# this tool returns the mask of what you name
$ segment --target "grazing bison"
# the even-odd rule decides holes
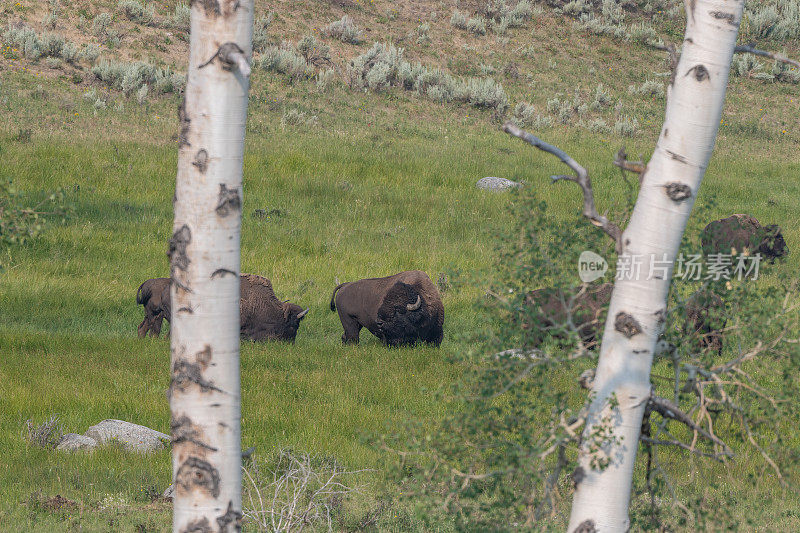
[[[684,337],[690,339],[690,346],[696,349],[704,350],[708,349],[721,354],[723,344],[722,331],[726,324],[725,305],[720,297],[707,289],[700,289],[694,293],[686,300],[685,307],[686,318],[683,328]]]
[[[730,217],[712,222],[705,227],[701,235],[702,248],[705,254],[741,254],[746,250],[751,254],[760,253],[763,258],[773,260],[788,254],[788,250],[779,226],[775,225],[762,226],[756,218],[743,214],[735,214]]]
[[[171,280],[168,278],[156,278],[147,280],[138,287],[136,298],[136,303],[143,306],[145,314],[144,319],[138,328],[138,334],[139,338],[143,338],[149,333],[153,336],[159,337],[163,319],[170,320],[169,301]]]
[[[538,306],[537,317],[539,322],[535,327],[534,344],[538,346],[544,341],[544,332],[549,329],[561,328],[566,324],[569,317],[566,310],[571,309],[571,319],[584,345],[590,349],[595,348],[599,342],[601,331],[604,325],[600,318],[607,311],[614,285],[608,282],[603,284],[589,285],[583,293],[579,287],[569,291],[561,291],[550,288],[539,289],[532,292],[526,297],[526,304]],[[529,323],[522,326],[527,329],[532,327]],[[575,299],[570,303],[570,297]]]
[[[438,346],[442,342],[443,334],[444,310],[439,291],[424,272],[415,270],[402,272],[388,277],[366,279],[340,284],[334,289],[330,305],[331,311],[338,311],[344,331],[342,338],[343,343],[358,343],[361,327],[366,328],[388,346],[410,345],[420,341]]]
[[[250,274],[242,274],[240,289],[240,332],[242,336],[255,341],[270,340],[280,340],[294,342],[301,321],[309,311],[288,301],[282,302],[276,298],[270,280],[261,276]]]
[[[547,288],[534,291],[526,298],[527,305],[537,305],[539,309],[537,314],[539,322],[534,338],[534,347],[538,346],[544,339],[544,332],[549,329],[562,328],[566,325],[568,317],[566,310],[572,296],[572,320],[584,345],[589,349],[595,349],[601,340],[604,324],[601,320],[609,305],[613,288],[611,282],[598,285],[591,285],[581,294],[578,288],[560,293],[557,289]],[[702,350],[709,349],[721,353],[723,342],[721,333],[726,323],[724,302],[719,296],[705,289],[701,289],[691,295],[686,301],[684,309],[685,317],[682,328],[684,338],[689,338],[693,347]],[[531,324],[523,324],[524,328],[529,329]]]
[[[245,338],[256,341],[275,340],[294,341],[301,321],[309,310],[291,303],[278,300],[272,288],[270,280],[261,276],[250,274],[242,274],[240,278],[240,334]],[[137,303],[145,305],[145,320],[139,328],[140,337],[144,336],[143,325],[157,322],[157,326],[152,329],[156,335],[160,332],[161,320],[165,319],[169,322],[171,317],[170,282],[169,278],[156,278],[143,283],[137,295]],[[142,287],[152,287],[164,285],[166,281],[166,287],[162,289],[157,304],[148,305],[154,300],[139,297],[146,294]]]

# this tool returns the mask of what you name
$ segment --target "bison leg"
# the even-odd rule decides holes
[[[163,316],[162,314],[158,314],[153,318],[152,323],[151,332],[151,336],[155,336],[157,339],[160,335],[162,326]]]
[[[362,326],[354,317],[340,314],[340,319],[342,323],[344,331],[342,338],[343,344],[358,344],[360,333]]]
[[[138,337],[142,338],[146,337],[149,329],[150,329],[149,318],[146,314],[144,319],[137,329]]]

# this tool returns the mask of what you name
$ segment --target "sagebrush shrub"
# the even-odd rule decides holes
[[[116,61],[102,60],[92,68],[92,73],[100,80],[108,86],[121,91],[128,95],[137,92],[137,99],[144,86],[148,86],[142,97],[146,99],[151,85],[157,88],[157,92],[182,92],[185,87],[185,76],[178,74],[173,74],[169,68],[162,68],[143,62],[128,63]]]
[[[254,22],[252,41],[253,52],[263,52],[269,44],[268,30],[273,20],[273,15],[270,11],[268,15],[256,18]]]
[[[627,116],[623,116],[615,123],[614,128],[614,133],[621,136],[629,137],[633,137],[638,131],[639,124],[636,118],[631,118]]]
[[[496,83],[493,78],[486,78],[482,79],[476,78],[472,78],[466,81],[466,92],[469,103],[477,107],[482,107],[496,110],[500,114],[504,113],[508,106],[508,98],[501,84]]]
[[[335,77],[335,73],[334,69],[328,69],[326,70],[320,71],[317,75],[316,85],[318,90],[321,92],[326,92],[329,86]]]
[[[665,89],[663,83],[655,80],[647,80],[639,85],[630,85],[628,88],[628,94],[637,95],[657,98],[661,99],[665,97]]]
[[[739,77],[752,77],[757,73],[763,69],[763,63],[750,54],[737,54],[732,58],[731,67],[734,76]]]
[[[629,36],[632,41],[641,43],[647,45],[659,45],[663,44],[659,38],[654,28],[648,24],[641,22],[642,23],[631,25]]]
[[[360,43],[362,39],[362,31],[356,26],[351,17],[345,15],[340,20],[332,22],[324,28],[324,33],[345,43],[354,44]]]
[[[143,105],[146,101],[148,96],[149,91],[149,87],[147,84],[143,84],[136,92],[136,98],[139,105]]]
[[[468,17],[462,13],[458,10],[454,10],[450,20],[450,24],[454,27],[459,29],[466,30],[467,28]]]
[[[95,44],[91,43],[84,46],[79,55],[80,58],[89,62],[89,63],[93,63],[99,58],[101,51],[100,47]]]
[[[330,59],[330,47],[320,42],[312,35],[308,34],[298,41],[297,48],[298,53],[304,57],[308,63],[313,63],[317,61],[326,61]]]
[[[187,3],[183,2],[179,2],[176,6],[173,14],[170,18],[169,21],[170,26],[175,30],[188,33],[190,31],[191,9]],[[254,28],[254,38],[255,36],[255,26]]]
[[[486,26],[486,19],[482,17],[478,16],[478,17],[471,18],[467,21],[467,25],[466,29],[470,32],[477,35],[486,35],[487,31]]]
[[[305,58],[292,49],[269,46],[262,54],[256,65],[267,71],[273,71],[287,76],[291,82],[301,79],[308,78],[314,75],[314,70],[312,66],[308,64]]]
[[[521,128],[523,128],[533,123],[533,122],[537,116],[535,107],[525,102],[519,102],[515,107],[513,116],[511,120],[516,125]]]
[[[771,73],[777,80],[795,84],[800,83],[800,69],[789,65],[783,62],[775,61],[772,68]]]
[[[304,125],[309,126],[314,126],[318,124],[318,120],[317,116],[308,114],[305,112],[295,108],[293,108],[284,112],[282,117],[281,124],[283,127],[290,126]]]
[[[99,38],[105,38],[109,35],[109,31],[111,27],[113,20],[110,14],[103,12],[96,16],[93,22],[93,30],[95,35]]]
[[[595,118],[588,122],[587,127],[590,131],[597,133],[609,133],[611,129],[603,118]]]
[[[151,5],[145,5],[136,0],[120,0],[118,7],[128,19],[134,22],[145,25],[152,25],[155,19],[155,8]]]
[[[603,84],[601,83],[597,85],[595,91],[594,98],[591,104],[591,109],[599,110],[603,108],[611,105],[612,101],[611,95],[606,90]]]
[[[438,102],[460,101],[479,107],[490,108],[501,115],[508,108],[508,98],[502,86],[491,79],[472,78],[467,80],[461,80],[444,71],[417,63],[412,64],[403,59],[404,50],[389,44],[375,43],[368,51],[352,60],[348,70],[349,83],[352,88],[380,91],[395,86],[408,90],[414,90],[420,95]]]

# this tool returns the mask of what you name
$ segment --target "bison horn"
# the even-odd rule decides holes
[[[418,310],[421,306],[421,297],[418,295],[416,300],[414,304],[409,304],[406,306],[408,311],[413,311]]]
[[[306,309],[300,312],[297,316],[298,319],[302,319],[308,312],[310,308],[306,308]]]

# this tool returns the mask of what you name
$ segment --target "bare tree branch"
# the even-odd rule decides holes
[[[576,172],[576,176],[552,176],[553,181],[566,180],[575,182],[582,188],[584,197],[583,213],[590,221],[594,225],[600,228],[616,242],[617,251],[621,253],[621,238],[622,232],[620,228],[598,213],[595,204],[591,183],[587,170],[562,150],[545,142],[507,121],[503,127],[503,131],[518,138],[543,151],[556,156],[563,163]]]
[[[793,65],[800,68],[800,62],[786,57],[776,53],[755,48],[753,43],[735,46],[734,53],[747,53],[772,59],[776,61]]]
[[[719,454],[701,451],[687,444],[676,439],[674,440],[657,440],[649,437],[641,436],[640,440],[651,445],[674,446],[684,449],[692,453],[697,455],[714,459],[721,462],[727,457],[732,456],[732,453],[727,453]]]
[[[690,417],[669,400],[652,395],[649,400],[648,409],[659,413],[662,417],[671,419],[681,423],[688,427],[692,431],[720,446],[725,450],[725,455],[732,455],[727,445],[712,433],[697,425]]]
[[[641,177],[646,168],[646,164],[642,161],[629,161],[627,158],[627,154],[623,145],[618,152],[613,162],[614,165],[626,171],[639,174],[641,183]]]

